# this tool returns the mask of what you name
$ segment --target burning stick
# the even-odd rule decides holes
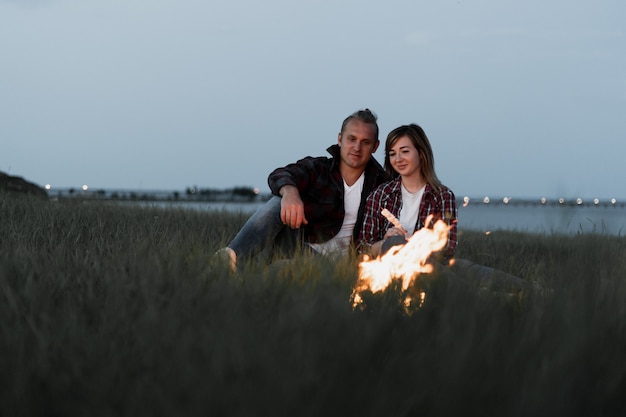
[[[407,233],[403,227],[400,222],[388,209],[384,208],[381,212],[382,215],[391,223],[397,228],[401,230],[402,232],[406,234]]]

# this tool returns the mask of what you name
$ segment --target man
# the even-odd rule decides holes
[[[356,112],[347,117],[342,124],[337,143],[327,149],[331,157],[306,157],[296,162],[275,170],[268,176],[268,183],[273,195],[268,202],[254,213],[227,247],[218,251],[218,255],[229,260],[231,269],[235,270],[237,262],[245,261],[269,248],[271,257],[276,251],[289,258],[298,250],[310,251],[321,254],[344,253],[357,238],[363,221],[365,201],[370,192],[377,186],[391,178],[372,156],[379,146],[377,116],[367,108]]]

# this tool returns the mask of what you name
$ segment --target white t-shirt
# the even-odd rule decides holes
[[[399,220],[404,229],[407,231],[409,236],[413,234],[417,221],[419,213],[419,209],[425,188],[425,184],[421,189],[414,193],[409,192],[402,184],[401,188],[402,196],[402,206],[399,215]]]
[[[364,182],[364,174],[363,172],[357,181],[349,187],[344,180],[344,206],[345,214],[341,228],[337,235],[325,242],[321,243],[308,243],[316,252],[324,255],[335,252],[340,252],[345,253],[349,248],[357,218],[361,200],[361,196]]]

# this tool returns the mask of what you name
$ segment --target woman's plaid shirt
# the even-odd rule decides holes
[[[372,244],[383,239],[387,230],[394,226],[380,213],[385,208],[391,212],[394,216],[398,217],[402,206],[401,177],[399,176],[394,179],[377,187],[368,197],[364,215],[364,222],[359,235],[358,244],[360,250],[364,251]],[[433,223],[441,218],[450,226],[447,245],[443,254],[446,259],[451,258],[454,254],[457,243],[457,210],[454,192],[443,185],[440,190],[435,190],[428,183],[425,188],[419,210],[418,218],[414,231],[421,229],[424,225],[426,219],[430,214],[434,216]]]

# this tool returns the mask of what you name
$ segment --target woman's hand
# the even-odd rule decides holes
[[[388,229],[384,236],[384,240],[392,236],[407,236],[407,232],[402,228],[393,227],[389,229]]]

